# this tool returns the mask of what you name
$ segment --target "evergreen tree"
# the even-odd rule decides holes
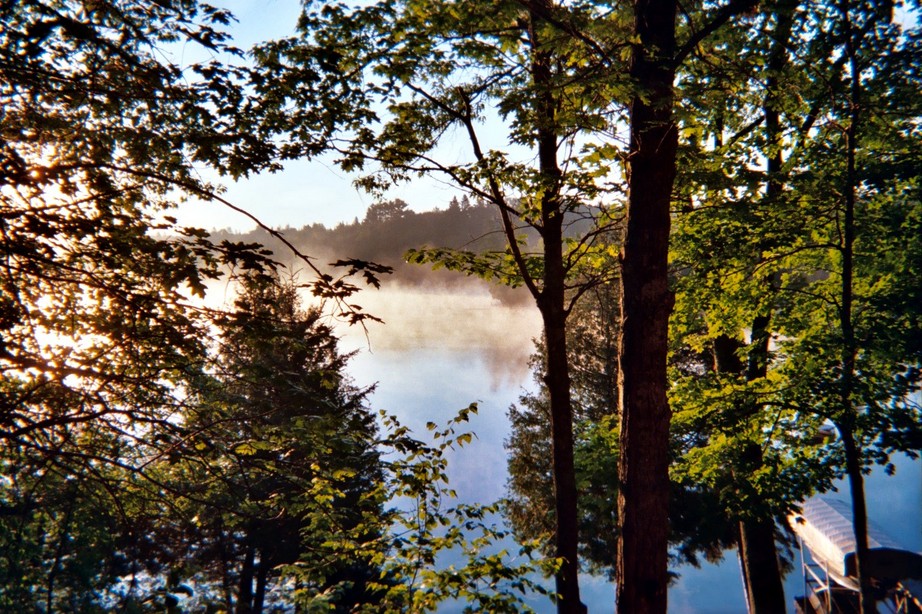
[[[233,314],[221,319],[219,348],[213,374],[199,385],[199,408],[189,414],[184,426],[191,435],[182,454],[183,459],[170,478],[189,501],[185,516],[194,519],[184,530],[180,562],[228,593],[237,613],[261,613],[273,586],[279,588],[296,564],[300,569],[301,591],[332,592],[329,602],[336,611],[350,611],[354,605],[374,603],[366,583],[379,574],[367,558],[353,557],[322,546],[338,533],[360,541],[374,541],[383,529],[376,524],[363,529],[361,524],[384,514],[378,490],[384,477],[375,445],[377,431],[374,418],[364,404],[369,390],[353,387],[344,372],[349,355],[340,354],[333,331],[322,323],[319,309],[303,309],[296,284],[271,276],[244,277]],[[323,483],[333,498],[329,505],[315,505],[316,484]]]

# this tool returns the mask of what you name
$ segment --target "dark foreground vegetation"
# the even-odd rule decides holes
[[[31,612],[429,611],[457,599],[476,611],[520,611],[525,598],[550,592],[559,612],[581,613],[580,569],[609,573],[616,582],[619,613],[666,613],[670,562],[719,557],[729,547],[739,551],[750,613],[783,611],[784,517],[805,498],[847,475],[851,497],[862,612],[873,612],[863,479],[869,467],[922,448],[922,410],[912,400],[922,378],[922,146],[922,53],[917,2],[754,0],[606,2],[383,0],[351,8],[337,2],[307,2],[293,35],[242,52],[231,47],[229,12],[193,1],[34,0],[0,5],[0,610]],[[354,295],[394,271],[407,284],[432,273],[403,259],[513,287],[534,301],[544,328],[533,362],[541,387],[510,410],[510,500],[496,505],[458,503],[447,485],[445,451],[472,440],[463,427],[475,405],[418,440],[393,417],[370,411],[367,386],[351,381],[327,315],[361,326],[368,317]],[[361,223],[231,236],[178,225],[170,211],[180,199],[212,200],[237,209],[199,171],[205,166],[230,179],[280,169],[285,160],[329,155],[379,198]],[[419,213],[385,196],[388,186],[424,176],[449,183],[462,195],[441,212]],[[232,280],[234,304],[218,306],[206,300],[209,281]],[[523,549],[500,550],[499,512],[505,513]],[[204,60],[182,66],[171,58],[183,48],[198,47]],[[444,566],[448,551],[466,562]]]

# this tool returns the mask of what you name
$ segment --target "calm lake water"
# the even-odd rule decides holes
[[[393,288],[363,292],[358,303],[387,323],[369,325],[367,338],[358,328],[342,329],[343,348],[360,350],[349,369],[359,386],[378,382],[371,403],[374,410],[383,409],[396,415],[420,437],[424,437],[429,420],[442,424],[473,402],[479,403],[479,413],[470,424],[478,439],[450,457],[451,484],[463,501],[488,503],[504,496],[507,474],[503,440],[508,434],[507,408],[516,401],[523,390],[534,387],[526,362],[533,348],[532,339],[540,334],[540,318],[532,305],[508,306],[496,302],[484,289],[473,287],[468,291],[443,289],[426,290]],[[899,457],[893,478],[878,470],[867,480],[870,518],[908,549],[922,552],[922,463]],[[736,552],[730,551],[721,564],[679,568],[680,579],[669,589],[670,613],[734,614],[746,611]],[[584,577],[580,587],[590,612],[613,612],[614,588],[605,578]],[[798,560],[796,569],[786,579],[786,597],[792,605],[794,596],[804,594]],[[531,604],[539,612],[555,611],[548,601]],[[828,496],[847,498],[846,485]]]

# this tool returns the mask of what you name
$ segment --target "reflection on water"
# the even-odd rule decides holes
[[[362,292],[362,308],[384,320],[385,324],[369,323],[367,338],[356,326],[343,331],[343,348],[360,350],[348,369],[358,385],[377,383],[371,406],[395,415],[420,438],[426,433],[425,424],[430,421],[443,425],[461,409],[476,401],[479,411],[469,427],[478,436],[469,446],[448,454],[452,484],[463,500],[489,503],[503,496],[507,474],[503,440],[509,429],[506,411],[530,382],[528,359],[533,349],[533,339],[540,334],[540,319],[537,309],[526,304],[511,306],[495,300],[485,290],[472,286],[470,293],[457,288],[432,290],[387,288],[376,292]]]
[[[531,339],[540,334],[540,316],[532,305],[507,306],[494,300],[486,291],[476,288],[469,294],[458,288],[433,290],[391,288],[362,293],[359,301],[367,311],[387,321],[385,325],[370,323],[367,337],[356,327],[341,330],[344,349],[360,349],[349,369],[359,386],[378,382],[371,406],[395,414],[420,437],[424,437],[428,420],[442,424],[472,402],[479,402],[480,414],[472,419],[471,428],[479,436],[471,445],[449,456],[452,485],[463,500],[488,504],[503,496],[507,474],[503,441],[509,429],[505,411],[531,383],[527,362],[533,348]],[[877,470],[867,480],[868,505],[871,518],[907,548],[922,552],[922,463],[901,456],[895,459],[898,469],[892,478]],[[670,614],[735,614],[746,610],[736,553],[730,551],[722,564],[679,568],[680,577],[670,589]],[[604,578],[585,578],[580,587],[591,612],[611,612],[614,608],[614,589]],[[797,560],[794,571],[786,577],[786,598],[793,612],[793,597],[804,592]],[[554,612],[550,603],[544,600],[529,604],[539,612]],[[847,485],[842,484],[837,496],[848,497]]]

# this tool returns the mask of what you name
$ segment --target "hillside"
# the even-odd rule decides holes
[[[503,251],[506,242],[500,231],[500,219],[494,207],[484,204],[472,204],[466,199],[453,199],[448,208],[415,213],[401,200],[372,204],[363,220],[330,228],[317,224],[296,228],[287,228],[279,230],[298,250],[313,257],[322,268],[339,259],[360,259],[394,267],[394,272],[386,283],[397,283],[406,285],[449,286],[483,282],[471,279],[461,274],[444,270],[433,271],[431,267],[406,263],[404,255],[410,248],[442,247],[480,252]],[[215,233],[213,237],[260,243],[272,250],[282,262],[290,261],[283,244],[264,230],[257,229],[247,233],[238,234],[221,231]],[[490,292],[506,301],[524,299],[523,292],[491,287]]]

